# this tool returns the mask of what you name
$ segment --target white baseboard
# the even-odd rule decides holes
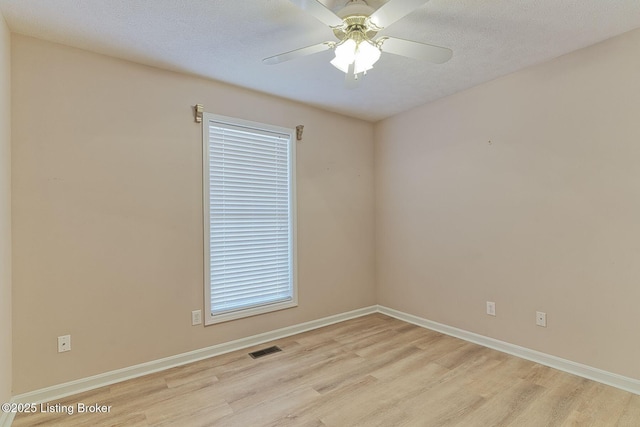
[[[10,402],[17,403],[43,403],[123,381],[223,354],[315,329],[377,312],[377,306],[368,307],[315,320],[252,336],[173,356],[140,364],[69,382],[14,396]],[[0,414],[0,427],[10,426],[15,414]]]
[[[229,342],[113,371],[14,396],[10,402],[17,403],[42,403],[153,373],[271,341],[377,312],[429,329],[487,347],[563,371],[640,395],[640,381],[632,378],[626,377],[498,340],[435,322],[379,305],[364,308],[276,330]],[[13,420],[15,413],[0,413],[0,427],[9,427]]]
[[[572,374],[592,380],[640,395],[640,380],[627,377],[540,352],[516,345],[432,321],[382,306],[378,306],[378,312],[398,319],[413,324],[451,336],[519,357],[525,359]]]

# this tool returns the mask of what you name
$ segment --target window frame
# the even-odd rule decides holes
[[[295,131],[292,129],[261,123],[209,113],[203,113],[202,139],[203,169],[203,211],[204,285],[205,313],[204,320],[205,326],[272,312],[298,306],[297,271],[297,237],[296,180],[296,146]],[[212,314],[211,299],[212,285],[211,281],[210,226],[210,213],[209,196],[210,184],[209,173],[210,169],[209,160],[209,128],[211,122],[252,129],[259,131],[283,134],[289,137],[289,230],[290,248],[289,267],[291,274],[291,300],[263,304],[218,314]]]

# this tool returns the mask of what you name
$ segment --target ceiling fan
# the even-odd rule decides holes
[[[377,33],[429,1],[430,0],[390,0],[377,10],[368,5],[365,0],[351,0],[335,14],[318,0],[289,0],[294,4],[313,15],[332,29],[338,41],[329,41],[283,53],[263,59],[264,63],[270,65],[277,64],[301,57],[333,49],[336,55],[330,63],[346,74],[347,80],[356,80],[370,70],[380,57],[382,52],[394,54],[440,64],[449,60],[452,56],[452,50],[443,47],[385,36],[374,39]]]

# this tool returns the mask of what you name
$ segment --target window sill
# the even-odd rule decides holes
[[[211,313],[207,313],[205,321],[205,326],[216,324],[258,315],[281,310],[296,307],[298,306],[297,300],[295,300],[266,305],[243,310],[236,311],[217,315],[212,315]]]

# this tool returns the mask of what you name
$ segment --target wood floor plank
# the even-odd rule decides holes
[[[632,398],[630,394],[618,389],[602,384],[592,384],[577,408],[580,413],[587,422],[582,424],[595,426],[600,425],[607,421],[618,421],[624,412]]]
[[[356,404],[352,397],[361,395],[368,392],[372,385],[376,384],[378,380],[370,376],[366,376],[345,384],[343,384],[332,392],[320,395],[318,398],[308,403],[292,409],[286,418],[273,421],[264,425],[269,427],[284,426],[315,425],[313,424],[328,425],[321,418],[333,412],[342,412],[347,411]]]
[[[489,396],[481,407],[470,413],[465,417],[460,419],[455,425],[474,427],[495,426],[507,426],[535,401],[545,389],[541,386],[534,383],[519,379],[516,379],[508,384],[499,383],[495,383],[496,391],[490,394],[481,393],[480,395]],[[475,388],[469,387],[473,391]]]
[[[77,407],[78,403],[107,405],[113,408],[107,413],[50,413],[18,414],[13,426],[130,426],[137,427],[264,426],[268,427],[423,426],[487,427],[607,426],[640,427],[640,396],[629,393],[493,350],[432,331],[380,314],[372,314],[260,345],[104,387],[49,403]],[[277,344],[283,351],[253,360],[247,353]]]
[[[525,427],[552,426],[559,426],[563,424],[579,406],[585,395],[595,383],[586,379],[567,374],[565,375],[560,375],[556,385],[547,389],[524,411],[519,416],[514,419],[514,424]],[[611,425],[615,425],[616,420],[611,420]]]
[[[617,426],[622,427],[635,427],[639,425],[640,421],[640,395],[632,395],[618,422]]]

